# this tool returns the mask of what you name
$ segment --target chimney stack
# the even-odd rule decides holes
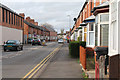
[[[25,14],[23,13],[19,13],[20,16],[24,18],[25,16]]]
[[[35,24],[34,21],[34,19],[30,19],[30,23]]]
[[[26,17],[26,21],[30,22],[28,21],[30,21],[30,17]]]
[[[35,25],[38,26],[38,22],[35,22]]]

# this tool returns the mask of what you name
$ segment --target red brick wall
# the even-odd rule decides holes
[[[80,47],[80,58],[79,58],[83,68],[86,69],[86,49],[81,46]]]
[[[4,8],[4,23],[2,19],[3,17],[3,13],[2,15],[3,11],[1,7],[0,10],[1,8],[1,16],[0,23],[3,27],[4,26],[17,29],[21,29],[22,30],[24,26],[23,22],[24,18],[19,16],[19,15],[15,13],[12,13],[8,10],[5,10]],[[16,22],[16,16],[15,19],[15,26],[14,23],[14,16],[15,14],[18,18]],[[9,11],[10,13],[10,24],[9,21]],[[6,11],[7,13],[7,23],[6,20]],[[12,14],[13,14],[13,25],[12,22]],[[22,20],[22,26],[21,23],[21,18]],[[17,23],[17,24],[16,25],[16,23]]]

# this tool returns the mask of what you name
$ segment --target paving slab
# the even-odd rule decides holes
[[[79,64],[77,60],[79,59],[74,59],[69,56],[69,53],[68,44],[64,44],[61,49],[60,49],[58,53],[56,53],[56,54],[51,60],[49,64],[40,76],[40,78],[82,78],[82,68]]]

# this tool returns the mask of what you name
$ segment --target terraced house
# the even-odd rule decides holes
[[[42,39],[46,39],[42,36],[44,36],[48,34],[50,33],[47,31],[47,30],[40,26],[38,26],[38,22],[35,22],[34,19],[29,18],[31,17],[26,17],[26,19],[24,21],[24,43],[27,43],[28,39],[31,39],[38,38],[42,40]],[[24,13],[19,14],[24,17],[25,17]],[[43,35],[43,34],[44,34],[45,35]]]
[[[0,3],[0,31],[1,33],[0,37],[3,39],[0,39],[0,44],[1,46],[4,42],[5,41],[15,39],[16,40],[20,40],[18,41],[23,42],[23,35],[24,21],[23,23],[24,19],[24,18],[12,10],[6,6]]]
[[[119,51],[119,36],[118,29],[119,31],[118,23],[119,19],[118,19],[119,7],[118,9],[119,3],[118,4],[117,0],[110,0],[112,1],[106,0],[86,0],[86,1],[83,6],[76,20],[71,32],[71,39],[77,41],[78,39],[76,38],[80,37],[81,39],[79,40],[84,41],[86,41],[86,50],[85,48],[86,53],[84,54],[89,55],[87,54],[92,55],[90,54],[94,55],[96,62],[94,68],[95,66],[95,77],[98,78],[106,78],[106,73],[108,76],[108,72],[110,78],[115,78],[119,77],[120,72],[118,71],[119,65],[118,55],[117,55]],[[104,68],[102,73],[99,68],[102,65],[99,65],[99,61],[100,60],[96,60],[96,57],[94,49],[98,46],[101,47],[108,47],[109,51],[107,53],[110,57],[109,62],[109,66],[105,67],[105,70]],[[87,69],[86,65],[86,59],[80,61],[85,61],[82,65],[85,66],[84,69]],[[108,61],[107,63],[105,59],[105,64],[104,66],[108,65]],[[80,36],[82,33],[82,37]],[[116,62],[114,61],[112,60],[116,60]],[[100,56],[102,54],[101,52]],[[117,66],[114,65],[116,64]],[[97,62],[98,64],[96,64]],[[113,69],[114,68],[116,69]],[[105,71],[105,74],[104,73]],[[117,74],[114,74],[115,73]]]

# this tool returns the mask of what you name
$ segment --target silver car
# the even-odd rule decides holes
[[[59,39],[58,42],[59,43],[64,43],[64,40],[63,39]]]

